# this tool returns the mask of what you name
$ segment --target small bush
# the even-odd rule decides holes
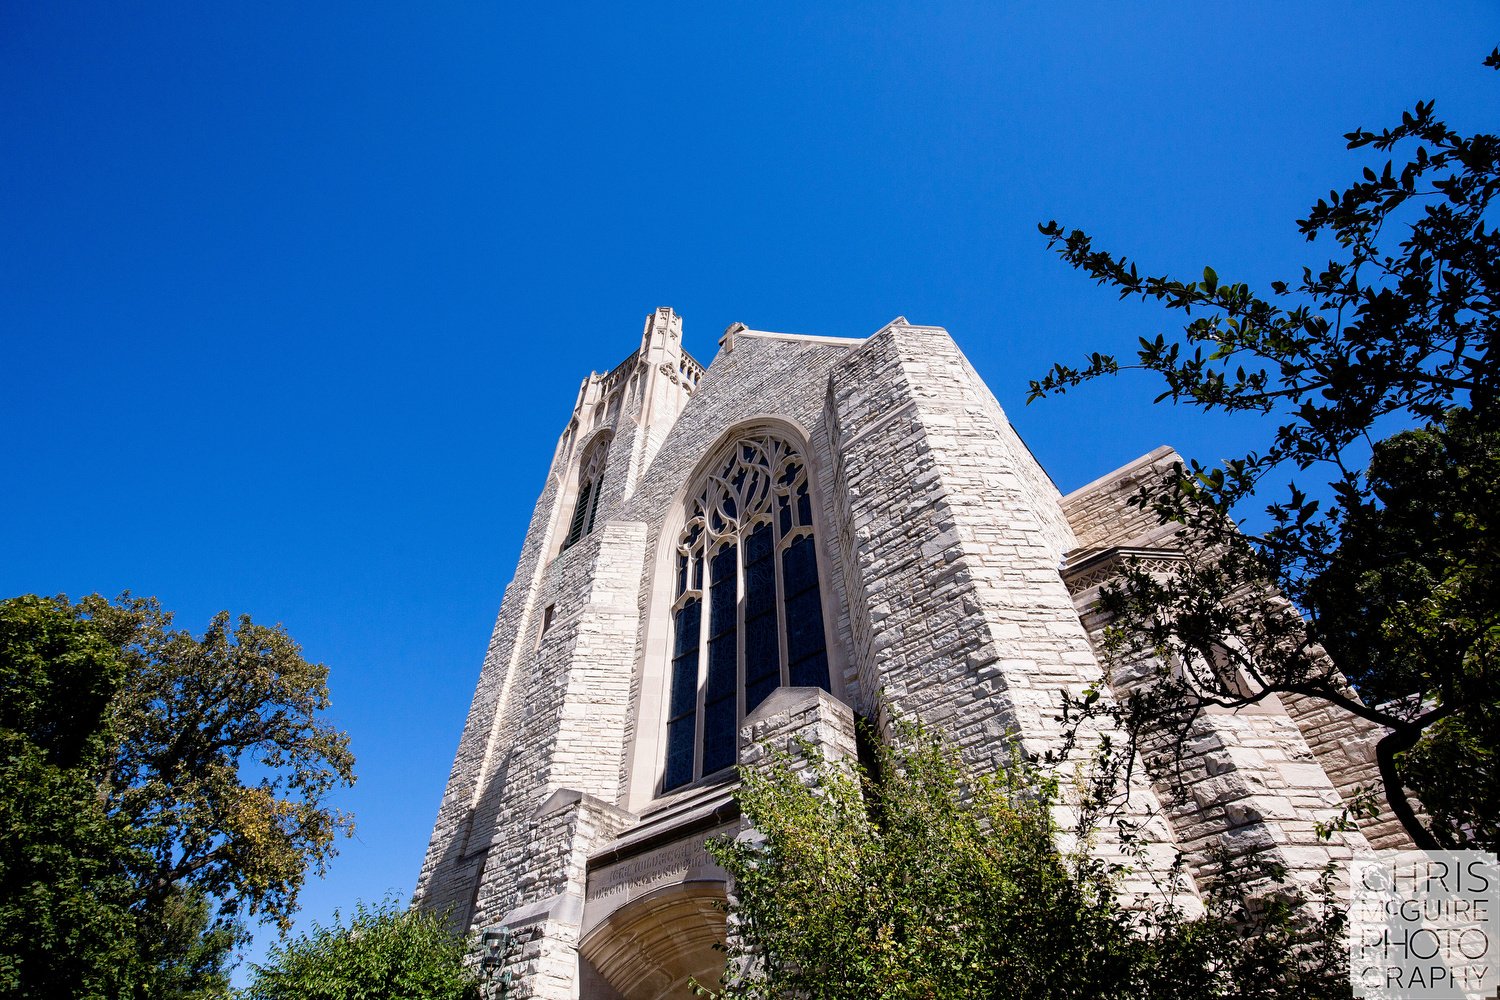
[[[316,925],[311,932],[271,950],[269,964],[255,967],[253,984],[242,994],[243,1000],[387,1000],[478,1000],[478,975],[463,961],[469,946],[464,938],[450,929],[440,915],[405,908],[390,897],[374,907],[359,903],[346,923],[336,912],[332,926]]]

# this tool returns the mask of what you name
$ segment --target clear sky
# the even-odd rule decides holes
[[[1035,225],[1053,217],[1158,270],[1264,282],[1318,260],[1292,223],[1318,197],[1356,175],[1342,132],[1390,123],[1420,98],[1463,131],[1496,129],[1500,77],[1479,65],[1500,37],[1497,3],[685,4],[680,6],[408,3],[8,3],[0,19],[0,593],[153,593],[195,631],[220,607],[286,626],[331,672],[335,722],[351,734],[361,780],[341,801],[360,823],[328,878],[304,891],[304,918],[413,886],[492,623],[553,450],[583,376],[611,368],[634,347],[646,312],[670,304],[685,318],[687,348],[707,363],[725,326],[862,337],[897,315],[949,328],[1064,492],[1164,442],[1207,461],[1236,451],[1262,429],[1150,405],[1156,386],[1131,379],[1026,407],[1025,384],[1053,361],[1132,344],[1171,320],[1091,285],[1047,253]]]

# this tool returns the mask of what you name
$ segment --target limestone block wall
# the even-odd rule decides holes
[[[1285,696],[1236,711],[1212,710],[1198,717],[1177,746],[1160,736],[1145,752],[1188,860],[1199,876],[1208,873],[1212,848],[1233,856],[1264,851],[1303,878],[1312,878],[1328,863],[1370,846],[1391,846],[1405,837],[1391,818],[1323,842],[1314,825],[1334,819],[1361,785],[1379,784],[1371,749],[1375,728],[1310,698]],[[1126,503],[1142,486],[1157,482],[1182,459],[1165,446],[1080,489],[1062,500],[1080,542],[1070,563],[1112,547],[1167,551],[1176,547],[1176,525],[1161,525],[1153,512]],[[1097,644],[1108,621],[1093,609],[1100,585],[1111,574],[1107,567],[1075,588],[1078,610]],[[1117,664],[1110,684],[1123,695],[1145,681],[1157,665],[1153,662]]]
[[[637,623],[636,588],[639,576],[624,569],[639,564],[644,525],[612,520],[552,561],[537,589],[537,605],[551,609],[551,624],[543,633],[540,621],[526,637],[528,648],[517,664],[516,695],[507,707],[497,741],[505,748],[505,765],[483,791],[470,840],[486,852],[486,869],[469,889],[473,903],[466,922],[474,926],[495,922],[513,909],[546,897],[547,883],[529,876],[538,834],[530,816],[535,806],[559,789],[575,789],[611,802],[617,796],[621,742],[632,664],[630,652]]]
[[[535,588],[535,625],[524,638],[527,646],[516,665],[515,686],[519,696],[508,705],[501,737],[509,759],[507,781],[486,789],[488,806],[477,819],[475,835],[488,837],[497,872],[513,870],[515,860],[526,853],[529,834],[523,819],[535,805],[559,788],[575,788],[612,800],[617,790],[619,743],[615,734],[623,724],[630,672],[629,643],[636,627],[636,576],[621,569],[639,561],[643,526],[629,522],[606,521],[573,547],[559,554],[549,565]],[[512,891],[525,895],[525,884],[511,887],[501,878],[488,885],[475,919],[492,920],[514,903],[505,897]]]
[[[1149,547],[1152,543],[1168,547],[1172,531],[1163,527],[1153,511],[1129,505],[1127,501],[1144,486],[1160,482],[1182,458],[1169,447],[1163,445],[1062,498],[1060,507],[1073,530],[1076,540],[1075,554],[1114,546]]]
[[[629,686],[634,667],[633,644],[639,621],[638,598],[639,575],[635,570],[644,558],[645,524],[633,521],[609,521],[595,529],[592,538],[593,559],[564,564],[555,586],[555,599],[566,609],[569,601],[584,598],[574,614],[557,619],[541,643],[553,646],[546,655],[566,667],[555,672],[553,689],[536,691],[540,705],[554,699],[558,707],[548,771],[549,786],[583,789],[611,803],[618,798],[623,729],[627,720]]]
[[[1303,737],[1295,719],[1273,698],[1237,711],[1212,709],[1194,719],[1186,730],[1158,734],[1142,741],[1141,751],[1191,873],[1198,882],[1218,872],[1219,858],[1236,859],[1253,855],[1284,865],[1292,876],[1311,883],[1330,862],[1341,863],[1369,846],[1357,830],[1324,841],[1317,833],[1317,824],[1332,822],[1343,807],[1343,799]],[[1122,698],[1151,677],[1154,660],[1117,665],[1109,680],[1113,690]],[[1085,623],[1097,639],[1108,621],[1094,609],[1098,586],[1081,591],[1076,597]]]
[[[1309,747],[1345,801],[1351,801],[1360,788],[1381,790],[1382,784],[1375,752],[1376,744],[1390,731],[1367,720],[1355,717],[1318,699],[1289,693],[1280,697],[1288,712],[1296,721]],[[1359,827],[1372,847],[1381,850],[1409,850],[1414,846],[1409,835],[1390,809],[1382,794],[1377,797],[1380,813],[1375,819],[1359,819]],[[1423,813],[1417,803],[1418,815]]]
[[[1172,533],[1123,499],[1177,459],[1163,448],[1063,499],[946,331],[897,320],[866,340],[801,337],[730,328],[712,365],[703,371],[680,349],[681,321],[668,309],[647,317],[639,350],[615,369],[584,381],[504,598],[417,889],[418,906],[454,909],[456,924],[474,926],[502,921],[520,933],[522,996],[575,997],[580,974],[578,952],[590,867],[635,838],[686,836],[682,823],[729,793],[706,786],[657,796],[664,755],[662,720],[671,637],[671,564],[687,489],[710,454],[736,430],[769,426],[805,445],[808,458],[833,692],[783,688],[744,721],[742,765],[761,760],[755,741],[805,733],[834,755],[854,753],[854,712],[882,719],[890,709],[943,730],[976,770],[1002,766],[1015,738],[1033,755],[1057,750],[1068,732],[1057,718],[1061,691],[1078,694],[1103,681],[1089,596],[1063,579],[1064,560],[1118,546],[1168,547]],[[1312,822],[1330,815],[1366,771],[1360,752],[1316,706],[1289,699],[1275,711],[1203,718],[1186,737],[1190,770],[1181,786],[1151,785],[1137,768],[1130,815],[1152,846],[1126,892],[1150,892],[1180,845],[1199,860],[1215,845],[1235,851],[1267,846],[1302,872],[1332,855],[1312,839]],[[611,435],[594,530],[565,550],[562,543],[578,492],[578,454],[604,432]],[[1126,863],[1138,860],[1104,830],[1096,853]],[[687,919],[702,900],[687,893],[669,903]],[[1085,732],[1080,755],[1104,732]],[[1180,748],[1155,747],[1156,764]]]
[[[741,769],[765,766],[776,753],[798,756],[804,743],[813,747],[824,759],[834,762],[857,760],[857,736],[854,715],[848,706],[817,687],[784,687],[775,691],[753,712],[746,717],[740,728],[738,742]]]
[[[622,424],[633,431],[617,457],[626,464],[624,479],[616,496],[622,501],[634,493],[638,480],[660,449],[681,411],[688,403],[702,374],[700,366],[687,355],[682,347],[682,320],[669,307],[662,307],[647,317],[640,350],[629,365],[628,382],[621,378],[626,393]]]
[[[528,900],[507,913],[507,925],[515,942],[507,965],[513,976],[512,996],[519,1000],[568,1000],[579,997],[580,964],[577,950],[582,920],[589,854],[606,844],[632,823],[634,818],[597,798],[564,788],[555,793],[536,809],[533,822],[526,824],[530,839],[527,852],[518,862],[517,876]]]
[[[1004,766],[1013,733],[1033,755],[1060,748],[1065,733],[1057,718],[1061,690],[1077,694],[1103,676],[1058,569],[1063,551],[1073,543],[1054,489],[1005,422],[1000,408],[944,330],[896,322],[870,339],[832,372],[832,403],[840,452],[837,504],[852,537],[850,590],[858,640],[854,653],[863,691],[878,692],[888,707],[941,728],[976,770]],[[1153,842],[1147,866],[1163,871],[1172,863],[1171,831],[1160,821],[1150,788],[1136,788],[1134,818]],[[1098,850],[1115,860],[1128,860],[1106,831]],[[1151,892],[1148,871],[1126,888]]]

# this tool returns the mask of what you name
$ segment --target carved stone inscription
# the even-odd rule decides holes
[[[632,885],[657,881],[671,874],[687,871],[689,868],[707,866],[713,863],[703,842],[682,842],[664,847],[612,865],[591,876],[588,882],[587,898],[591,900],[626,891]]]
[[[654,849],[596,869],[589,874],[586,891],[584,925],[586,930],[614,910],[661,887],[691,881],[727,881],[727,874],[713,862],[705,846],[707,839],[735,833],[738,824],[730,823],[701,834]]]

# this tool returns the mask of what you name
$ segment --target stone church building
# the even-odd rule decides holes
[[[518,942],[510,957],[519,996],[645,1000],[684,995],[688,977],[715,982],[723,964],[725,877],[704,852],[705,839],[740,830],[735,771],[766,745],[801,734],[832,755],[853,753],[854,719],[893,710],[940,728],[976,768],[995,767],[1010,735],[1034,752],[1058,746],[1058,692],[1079,691],[1102,677],[1088,608],[1123,558],[1172,558],[1167,533],[1124,499],[1177,458],[1163,447],[1063,497],[946,331],[897,319],[863,340],[793,335],[730,327],[707,369],[683,351],[681,319],[668,307],[648,315],[637,349],[606,374],[587,377],[563,432],[500,610],[416,890],[416,905],[449,913],[465,928],[505,926]],[[1210,849],[1270,851],[1294,873],[1309,874],[1354,849],[1400,841],[1390,824],[1320,842],[1314,824],[1333,817],[1357,785],[1373,783],[1372,732],[1352,730],[1314,704],[1272,699],[1251,709],[1203,717],[1187,746],[1186,793],[1140,786],[1131,797],[1156,846],[1147,866],[1184,851],[1190,874],[1207,864]]]

